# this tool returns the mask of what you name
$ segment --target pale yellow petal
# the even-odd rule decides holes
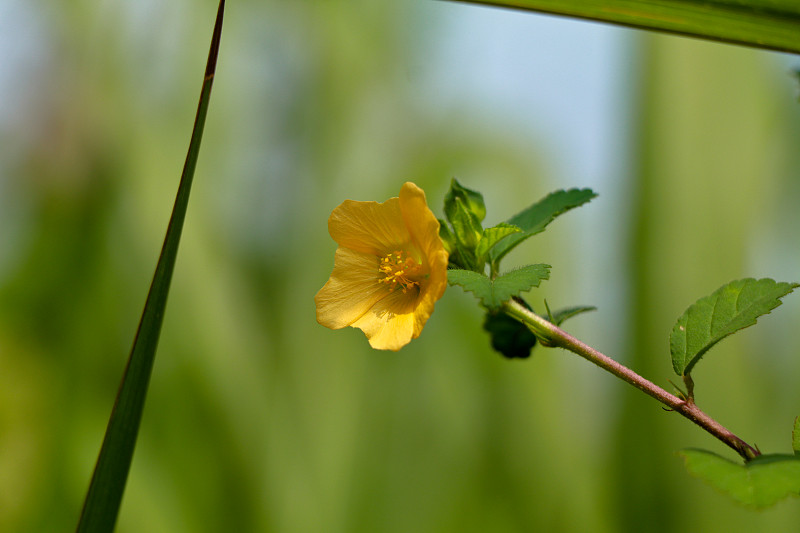
[[[397,351],[419,335],[415,331],[415,307],[418,296],[416,291],[410,291],[405,294],[397,290],[378,302],[360,318],[351,325],[360,329],[364,332],[373,348],[378,349]]]
[[[387,287],[378,283],[378,265],[376,256],[355,251],[347,248],[340,247],[336,250],[334,267],[331,277],[315,297],[317,319],[319,323],[332,329],[338,329],[351,325],[379,301],[390,294]]]
[[[413,183],[407,181],[401,189],[399,198],[401,211],[406,225],[409,229],[412,240],[423,254],[428,277],[422,287],[422,291],[415,312],[414,337],[418,336],[427,320],[433,311],[435,302],[443,295],[447,285],[447,278],[446,271],[448,263],[448,255],[439,236],[439,223],[435,216],[428,207],[424,191]]]
[[[334,209],[329,219],[328,225],[330,234],[335,241],[341,246],[365,253],[370,253],[376,256],[382,256],[397,249],[403,244],[409,242],[410,236],[401,212],[399,198],[394,197],[382,203],[374,202],[366,202],[347,200]]]
[[[447,286],[447,277],[448,253],[443,249],[434,252],[428,257],[429,267],[429,277],[422,286],[420,297],[414,312],[414,339],[420,334],[427,320],[433,311],[435,302],[442,297]]]
[[[426,258],[426,262],[430,262],[429,256],[436,254],[444,249],[439,233],[439,222],[427,205],[424,191],[412,182],[406,182],[401,189],[399,199],[400,208],[404,222],[411,236],[411,240]]]

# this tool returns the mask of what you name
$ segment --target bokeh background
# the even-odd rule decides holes
[[[215,89],[145,414],[117,531],[123,532],[252,532],[797,531],[800,501],[791,499],[761,513],[743,509],[686,473],[675,451],[699,446],[733,457],[721,444],[644,395],[567,352],[537,349],[530,361],[507,361],[491,351],[481,328],[481,310],[458,288],[448,289],[420,338],[396,354],[372,351],[359,330],[329,331],[315,323],[313,297],[331,271],[335,245],[326,232],[327,215],[344,199],[385,200],[411,179],[424,188],[436,213],[452,176],[485,194],[489,222],[499,222],[554,189],[589,186],[601,194],[591,204],[565,216],[510,257],[509,265],[543,261],[553,265],[551,280],[529,297],[534,305],[596,304],[600,310],[567,323],[571,332],[669,389],[668,333],[687,305],[732,279],[751,276],[800,281],[800,111],[794,57],[525,13],[434,1],[332,1],[236,2],[228,5]],[[175,194],[196,105],[216,7],[215,1],[63,2],[0,0],[0,531],[67,531],[74,528],[147,291]],[[715,348],[695,371],[697,402],[730,429],[769,452],[789,452],[792,419],[800,413],[800,299],[792,294],[775,314]]]

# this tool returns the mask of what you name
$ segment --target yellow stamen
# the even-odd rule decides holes
[[[379,282],[389,285],[391,292],[401,287],[404,294],[409,288],[419,286],[419,282],[410,278],[419,275],[421,267],[414,258],[409,256],[403,251],[395,251],[388,254],[379,261],[379,274],[383,276]]]

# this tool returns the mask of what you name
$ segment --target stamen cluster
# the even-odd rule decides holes
[[[402,250],[398,250],[387,254],[379,262],[379,273],[384,276],[379,282],[389,285],[391,292],[401,287],[403,294],[407,292],[409,288],[419,286],[419,282],[410,278],[419,274],[421,267],[415,259]]]

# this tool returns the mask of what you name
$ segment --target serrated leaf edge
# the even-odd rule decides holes
[[[501,259],[520,244],[529,238],[544,231],[557,217],[571,210],[584,205],[599,196],[596,192],[590,188],[579,188],[575,187],[568,189],[558,189],[549,193],[534,203],[511,216],[504,222],[513,225],[518,225],[513,222],[514,218],[519,216],[534,206],[542,203],[548,200],[549,198],[561,193],[568,194],[575,192],[587,192],[591,193],[587,198],[578,203],[568,205],[557,211],[551,214],[549,218],[542,227],[535,231],[522,228],[522,234],[517,236],[520,238],[509,248],[501,251],[498,255],[488,253],[488,260],[493,264],[493,268],[497,268]]]
[[[731,335],[756,324],[759,318],[768,314],[782,304],[781,299],[791,293],[795,288],[800,287],[800,284],[789,282],[778,282],[770,278],[743,278],[738,280],[734,280],[721,286],[710,294],[700,298],[690,305],[680,316],[673,327],[670,339],[670,349],[673,365],[673,369],[677,375],[682,376],[688,375],[703,356],[718,343]],[[720,294],[724,289],[736,283],[752,281],[760,282],[764,280],[770,280],[777,286],[788,285],[788,290],[780,296],[769,298],[775,300],[776,304],[746,323],[737,327],[704,347],[693,356],[680,372],[675,365],[675,359],[672,350],[672,336],[678,330],[684,339],[684,346],[688,346],[688,333],[686,329],[687,323],[681,323],[685,316],[687,321],[691,311],[699,306],[703,300],[716,296],[712,306],[712,318],[709,323],[713,323],[713,313],[715,313]],[[741,290],[736,298],[737,302],[741,296]],[[753,307],[757,302],[753,302],[747,308]],[[730,324],[735,324],[737,320],[733,320]]]
[[[552,266],[545,264],[533,264],[523,266],[509,271],[499,276],[494,281],[485,275],[470,270],[462,269],[451,269],[447,272],[459,271],[460,272],[469,273],[468,277],[474,280],[483,278],[487,284],[492,301],[487,301],[472,288],[468,288],[462,283],[456,281],[452,281],[452,277],[448,276],[448,285],[460,285],[465,291],[472,292],[481,302],[487,309],[494,310],[499,309],[506,300],[504,300],[495,305],[494,303],[495,297],[495,283],[503,277],[530,267],[544,267],[547,271],[545,276],[539,277],[528,285],[520,288],[514,291],[509,295],[509,299],[533,288],[539,286],[541,281],[549,279],[549,271]]]

